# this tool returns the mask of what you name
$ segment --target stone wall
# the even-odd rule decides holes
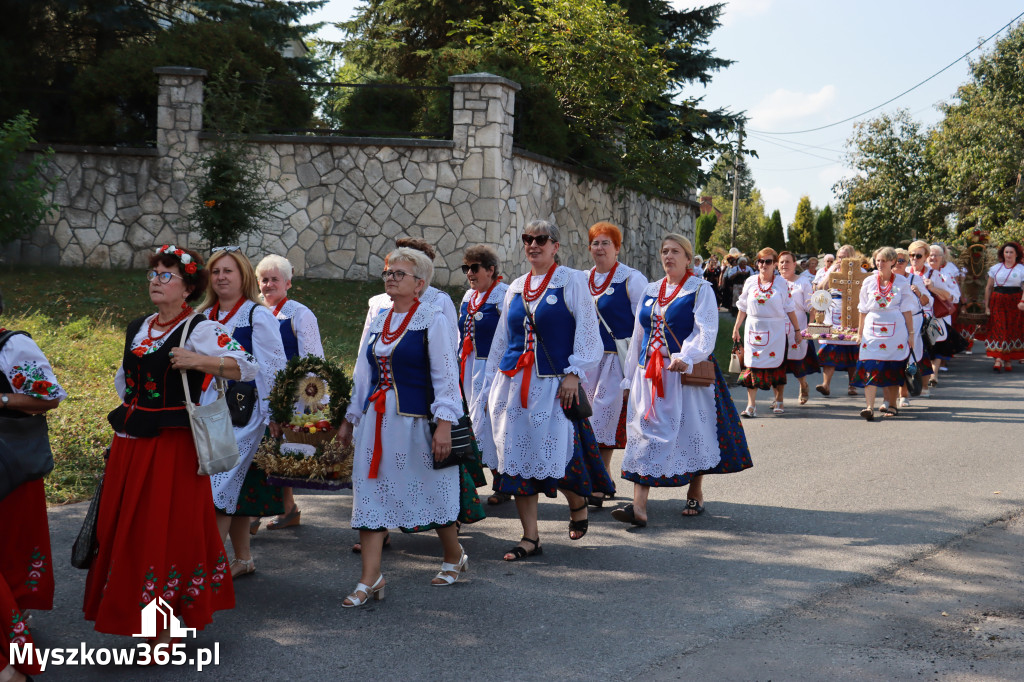
[[[571,167],[512,149],[514,100],[518,84],[490,74],[453,75],[453,133],[450,141],[292,136],[257,136],[250,139],[252,151],[266,159],[266,193],[279,200],[279,214],[241,244],[254,262],[270,252],[288,256],[299,276],[360,279],[376,277],[396,236],[423,237],[437,248],[435,284],[462,284],[462,249],[481,241],[497,246],[506,274],[518,275],[524,268],[518,236],[526,223],[537,218],[554,221],[563,232],[562,263],[576,267],[588,266],[586,229],[595,222],[606,219],[624,228],[623,261],[658,275],[657,241],[670,230],[692,236],[698,205],[693,201],[678,202],[617,190],[601,178],[582,176]],[[59,147],[49,170],[57,180],[54,199],[58,207],[31,238],[10,244],[2,251],[6,262],[141,268],[155,244],[172,243],[202,250],[209,248],[190,232],[186,217],[191,209],[188,179],[198,155],[213,142],[202,131],[202,70],[179,67],[157,68],[159,83],[157,150]]]

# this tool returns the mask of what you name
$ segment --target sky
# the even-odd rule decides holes
[[[704,106],[746,113],[748,134],[743,147],[756,150],[758,157],[747,161],[769,212],[780,210],[785,226],[793,221],[799,199],[806,194],[817,208],[836,203],[832,188],[837,181],[854,173],[845,164],[845,146],[855,123],[903,108],[926,127],[942,119],[936,105],[949,100],[969,77],[968,59],[964,59],[896,101],[853,121],[830,126],[881,104],[944,69],[1024,11],[1024,3],[1007,0],[885,0],[732,0],[726,4],[721,26],[711,35],[710,45],[719,56],[736,62],[716,75],[707,87],[696,85],[683,93],[703,97]],[[358,0],[331,0],[308,21],[338,22],[352,17]],[[319,35],[330,40],[340,40],[341,34],[328,26]],[[831,126],[819,131],[788,135],[779,134]],[[691,7],[701,2],[673,2],[676,7]],[[981,49],[990,51],[995,38]]]

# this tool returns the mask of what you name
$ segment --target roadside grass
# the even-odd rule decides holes
[[[35,268],[7,267],[0,269],[0,285],[6,310],[0,323],[7,328],[28,331],[52,364],[58,379],[70,397],[47,416],[56,468],[46,480],[47,499],[50,504],[65,504],[90,498],[103,468],[102,452],[113,436],[105,416],[120,403],[112,382],[122,356],[125,330],[129,321],[153,311],[144,274],[141,270],[103,270],[83,268]],[[383,290],[381,282],[356,282],[296,279],[289,295],[309,305],[319,320],[326,356],[351,373],[366,312],[367,299]],[[732,316],[722,313],[715,355],[723,369],[727,368],[731,346]],[[456,303],[461,300],[463,290],[448,289]]]

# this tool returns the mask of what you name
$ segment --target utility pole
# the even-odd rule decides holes
[[[739,135],[736,153],[734,157],[734,167],[733,190],[731,224],[730,249],[735,246],[736,232],[736,225],[738,220],[739,198],[739,187],[740,175],[739,170],[744,132],[742,124],[740,124]]]

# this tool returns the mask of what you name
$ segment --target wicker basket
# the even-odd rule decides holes
[[[305,444],[312,445],[316,447],[324,445],[334,438],[338,429],[331,428],[322,430],[318,429],[316,433],[294,431],[288,428],[283,428],[283,437],[286,442]]]

